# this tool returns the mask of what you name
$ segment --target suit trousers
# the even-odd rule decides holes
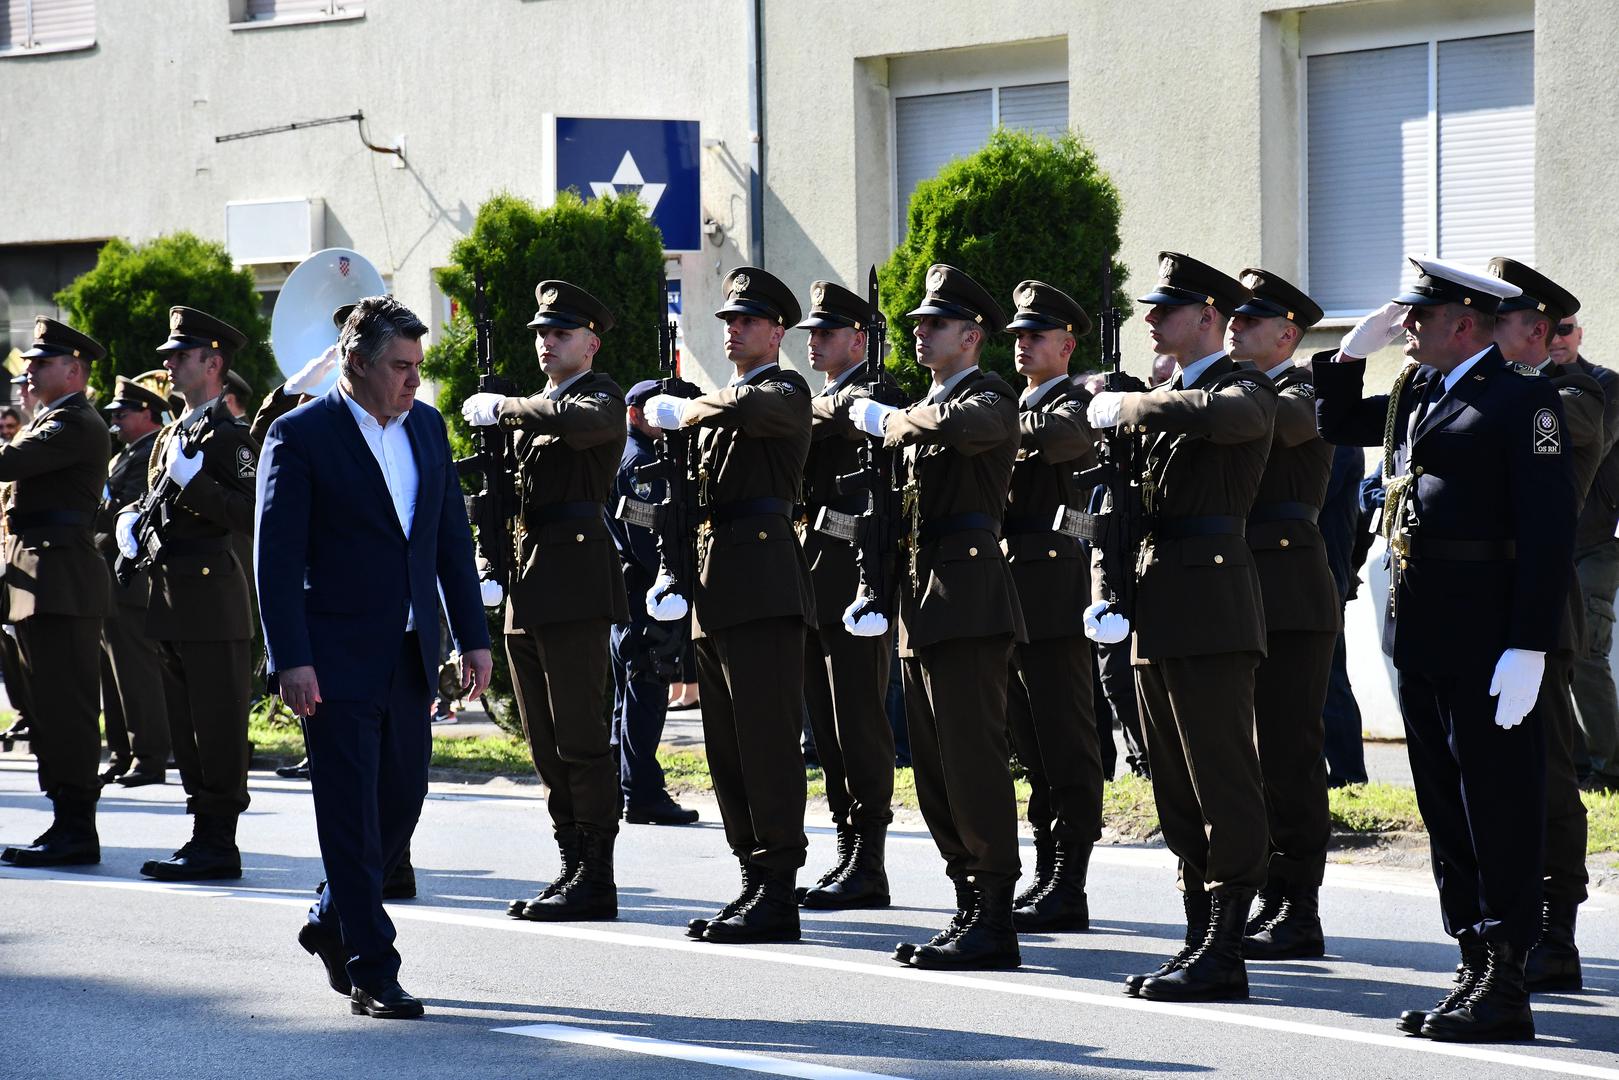
[[[318,838],[328,884],[309,913],[309,921],[344,944],[353,985],[375,990],[398,976],[400,957],[394,946],[395,928],[381,902],[382,883],[407,851],[425,799],[432,740],[429,715],[433,694],[423,673],[416,633],[407,632],[391,672],[372,700],[324,701],[304,723]]]
[[[1546,759],[1546,822],[1544,892],[1546,897],[1581,904],[1587,897],[1588,874],[1585,861],[1588,829],[1587,812],[1580,794],[1575,753],[1578,734],[1571,684],[1575,660],[1571,654],[1555,652],[1547,653],[1545,671],[1535,708],[1545,731]]]
[[[1138,693],[1133,671],[1129,639],[1116,644],[1095,646],[1095,657],[1098,668],[1098,678],[1114,720],[1118,723],[1126,751],[1126,762],[1134,772],[1141,766],[1150,767]]]
[[[824,775],[829,808],[836,824],[882,828],[893,820],[891,805],[894,785],[894,739],[885,704],[893,646],[891,634],[857,638],[838,625],[808,629],[805,640],[805,697],[816,749]]]
[[[101,645],[102,693],[107,745],[113,757],[128,762],[132,759],[142,769],[160,771],[166,767],[172,747],[165,699],[161,657],[157,644],[145,634],[145,608],[118,604],[113,615],[105,620]]]
[[[634,622],[612,626],[610,642],[614,694],[611,741],[618,758],[619,791],[625,806],[644,806],[657,802],[666,795],[664,774],[656,756],[666,719],[669,684],[642,665],[632,662],[632,640],[639,630]]]
[[[1242,652],[1162,659],[1134,668],[1143,709],[1153,790],[1167,847],[1179,858],[1182,889],[1192,892],[1228,886],[1258,889],[1265,884],[1269,847],[1264,793],[1255,741],[1254,676],[1259,654]]]
[[[1341,630],[1337,633],[1329,676],[1326,703],[1323,710],[1324,732],[1323,752],[1326,763],[1329,786],[1339,786],[1368,782],[1364,754],[1362,717],[1347,671],[1346,634]]]
[[[1255,671],[1254,696],[1258,748],[1268,817],[1270,842],[1269,881],[1274,885],[1317,887],[1322,883],[1330,831],[1325,760],[1323,756],[1324,728],[1323,712],[1337,633],[1288,630],[1269,633],[1266,656]]]
[[[803,866],[808,848],[804,828],[806,781],[801,743],[803,724],[804,621],[796,615],[755,620],[711,632],[694,642],[706,752],[728,844],[736,858],[770,870],[789,871]]]
[[[95,673],[103,619],[96,617],[36,613],[15,624],[24,684],[42,691],[35,699],[31,717],[31,748],[37,760],[39,787],[54,802],[68,801],[93,807],[100,795],[99,769],[100,765],[99,696]]]
[[[1032,785],[1027,819],[1038,830],[1048,830],[1065,841],[1093,844],[1101,837],[1103,768],[1094,704],[1094,673],[1090,640],[1078,634],[1015,645],[1010,672],[1007,714],[1012,743]]]
[[[1006,683],[1013,646],[1009,634],[947,640],[921,648],[918,655],[903,659],[907,717],[916,789],[921,810],[952,879],[975,874],[1013,882],[1020,873],[1017,833],[1017,807],[1009,765],[1006,717]]]
[[[1619,539],[1575,552],[1575,568],[1585,610],[1586,636],[1585,648],[1577,659],[1573,677],[1573,688],[1584,747],[1582,766],[1619,785],[1619,698],[1610,664],[1615,618],[1615,594],[1619,587]]]
[[[605,698],[609,675],[609,621],[603,618],[546,624],[506,635],[506,648],[518,708],[534,765],[548,792],[548,808],[556,830],[583,824],[616,834],[620,815],[618,772],[611,749],[611,718]]]
[[[165,699],[173,750],[187,796],[187,813],[237,816],[248,807],[247,776],[250,752],[247,733],[250,640],[159,642]]]
[[[1472,667],[1439,675],[1398,669],[1397,687],[1419,809],[1427,829],[1446,933],[1454,937],[1469,929],[1485,940],[1503,941],[1527,950],[1540,932],[1546,808],[1546,740],[1543,720],[1535,711],[1510,730],[1495,725],[1496,699],[1488,694],[1492,669]]]

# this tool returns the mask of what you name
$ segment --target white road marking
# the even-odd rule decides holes
[[[674,936],[624,932],[567,924],[545,924],[424,907],[388,905],[393,919],[528,934],[608,945],[694,954],[715,959],[769,964],[915,982],[1133,1012],[1379,1047],[1383,1049],[1439,1056],[1603,1080],[1619,1080],[1619,1069],[1514,1051],[1335,1027],[1213,1006],[1152,1002],[1115,993],[1103,994],[1015,980],[1016,975],[992,978],[980,975],[913,969],[890,962],[881,965],[802,953],[741,946],[719,946]],[[19,871],[0,869],[0,880],[42,881],[96,888],[157,890],[177,895],[232,899],[267,905],[307,908],[309,901],[236,891],[232,888],[136,881],[49,871]]]
[[[557,1024],[534,1024],[490,1029],[495,1032],[590,1046],[652,1056],[696,1062],[746,1071],[811,1080],[902,1080],[891,1075],[866,1072],[777,1058],[696,1044],[676,1042]]]

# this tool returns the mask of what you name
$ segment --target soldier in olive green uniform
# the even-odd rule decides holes
[[[891,901],[885,866],[885,844],[894,784],[894,738],[885,707],[893,645],[891,631],[856,637],[842,621],[860,589],[855,546],[818,526],[835,519],[848,529],[869,504],[869,492],[840,492],[837,479],[859,471],[859,449],[868,436],[854,429],[836,394],[848,387],[861,386],[889,405],[902,401],[898,387],[882,368],[872,371],[866,361],[867,341],[877,314],[866,299],[830,281],[816,281],[811,288],[812,310],[797,327],[810,330],[809,355],[812,368],[825,374],[827,381],[812,401],[813,433],[805,474],[804,552],[814,586],[818,625],[807,632],[805,656],[806,701],[838,841],[838,861],[799,900],[805,907],[819,909],[884,907]]]
[[[618,769],[611,752],[611,712],[604,697],[609,678],[609,634],[612,623],[629,620],[621,567],[603,515],[625,441],[625,403],[621,387],[591,366],[604,334],[613,328],[613,315],[593,295],[567,282],[547,280],[536,286],[538,309],[531,322],[539,361],[548,378],[546,390],[526,398],[477,393],[464,402],[463,415],[475,426],[494,424],[515,434],[520,504],[514,570],[506,607],[506,647],[519,711],[535,767],[544,784],[563,867],[550,887],[529,901],[514,900],[507,913],[534,921],[610,919],[618,915],[613,855],[620,810]]]
[[[1185,255],[1163,252],[1158,286],[1139,302],[1153,305],[1146,318],[1157,353],[1174,357],[1178,371],[1170,384],[1148,392],[1099,392],[1087,414],[1098,430],[1123,426],[1146,438],[1144,484],[1150,515],[1137,569],[1139,582],[1133,621],[1097,602],[1087,614],[1087,633],[1098,641],[1118,641],[1134,630],[1133,657],[1148,741],[1154,793],[1167,845],[1178,857],[1188,925],[1184,948],[1152,974],[1127,978],[1126,992],[1158,1000],[1205,1000],[1248,996],[1241,943],[1254,896],[1264,883],[1269,852],[1265,804],[1255,740],[1254,671],[1267,646],[1260,582],[1244,532],[1269,452],[1278,394],[1264,374],[1237,366],[1222,350],[1227,321],[1248,292],[1229,276]],[[1112,594],[1098,559],[1096,596]]]
[[[1542,719],[1546,734],[1546,822],[1541,935],[1526,956],[1525,983],[1530,992],[1574,992],[1584,987],[1575,935],[1578,907],[1589,896],[1585,857],[1588,834],[1587,811],[1580,794],[1575,758],[1578,735],[1572,688],[1574,661],[1585,650],[1585,605],[1579,582],[1571,573],[1570,594],[1555,646],[1547,652],[1540,694],[1532,711]],[[1580,300],[1546,276],[1516,260],[1500,257],[1490,260],[1489,272],[1522,289],[1521,295],[1501,301],[1494,340],[1507,360],[1538,370],[1553,380],[1562,408],[1577,507],[1584,504],[1604,456],[1606,446],[1603,422],[1605,399],[1601,383],[1574,364],[1557,365],[1548,358],[1553,328],[1579,312]]]
[[[111,761],[101,779],[129,787],[165,782],[171,744],[158,648],[144,629],[149,596],[149,575],[141,571],[124,586],[114,581],[115,608],[104,624],[101,662],[103,711]],[[96,542],[111,567],[117,555],[115,528],[118,513],[127,505],[137,503],[147,492],[151,454],[168,408],[167,399],[144,384],[167,385],[168,373],[160,369],[135,378],[117,377],[115,398],[108,405],[118,437],[128,444],[110,463],[106,496],[96,518]]]
[[[1036,875],[1016,901],[1013,920],[1019,931],[1088,930],[1086,879],[1091,850],[1101,834],[1103,771],[1099,730],[1095,721],[1093,645],[1084,634],[1083,616],[1092,583],[1080,540],[1054,528],[1063,507],[1083,507],[1089,494],[1076,491],[1074,471],[1097,464],[1092,433],[1084,417],[1089,395],[1069,379],[1068,365],[1078,338],[1090,333],[1090,318],[1071,297],[1045,282],[1028,280],[1014,290],[1015,317],[1006,328],[1017,336],[1015,364],[1028,383],[1018,402],[1021,444],[1013,471],[1002,540],[1025,619],[1029,641],[1016,645],[1009,679],[1008,720],[1014,746],[1032,784],[1028,815],[1036,839]]]
[[[0,452],[0,482],[14,483],[7,519],[4,583],[9,620],[15,623],[24,677],[34,690],[31,745],[38,762],[40,788],[54,804],[54,823],[30,845],[4,848],[0,860],[25,867],[99,863],[100,852],[95,817],[100,790],[97,659],[103,620],[113,612],[110,573],[94,542],[93,524],[107,475],[110,441],[107,427],[84,395],[91,363],[106,354],[96,341],[52,319],[38,318],[33,346],[22,354],[29,362],[29,385],[39,400],[32,420]]]
[[[1006,732],[1006,693],[1013,643],[1026,640],[1023,616],[999,537],[1020,438],[1016,395],[1004,379],[977,366],[985,340],[1007,322],[1000,308],[982,287],[957,268],[937,263],[928,270],[926,297],[914,311],[918,361],[932,372],[932,387],[921,402],[906,409],[891,409],[867,397],[853,397],[849,414],[859,428],[904,451],[912,516],[912,554],[901,574],[900,643],[916,787],[922,811],[957,892],[957,912],[948,926],[926,944],[901,943],[893,958],[923,968],[1010,968],[1021,963],[1012,917],[1013,892],[1019,872],[1016,812]]]
[[[231,356],[246,343],[244,334],[196,308],[172,307],[169,339],[158,347],[189,412],[163,429],[152,455],[152,486],[165,474],[182,488],[161,523],[162,548],[152,567],[146,633],[160,643],[171,734],[193,824],[193,838],[167,859],[147,861],[140,873],[163,881],[240,878],[240,857],[236,842],[236,819],[249,805],[247,719],[253,615],[246,573],[235,552],[235,536],[252,532],[259,446],[221,398]],[[182,429],[197,439],[198,452],[190,457],[180,451]]]
[[[764,270],[741,266],[723,281],[727,303],[715,314],[727,322],[726,351],[737,372],[728,387],[690,400],[659,394],[646,402],[647,421],[664,428],[699,424],[705,531],[701,539],[693,621],[706,748],[727,839],[742,868],[743,887],[736,899],[712,919],[692,921],[687,933],[712,942],[787,941],[801,936],[794,884],[808,847],[803,828],[806,786],[801,747],[805,627],[816,623],[813,587],[792,523],[811,437],[810,390],[802,376],[778,365],[781,338],[802,313],[790,289]],[[680,618],[687,606],[661,577],[646,598],[649,612],[659,619]]]
[[[1329,835],[1323,713],[1333,653],[1341,623],[1341,609],[1317,521],[1330,478],[1333,449],[1316,430],[1314,387],[1309,370],[1291,359],[1305,331],[1321,319],[1322,311],[1304,292],[1269,271],[1249,267],[1240,276],[1252,295],[1237,309],[1230,323],[1230,356],[1265,373],[1279,391],[1273,434],[1263,476],[1248,518],[1247,538],[1261,582],[1268,649],[1256,672],[1254,688],[1257,740],[1267,805],[1271,853],[1259,906],[1246,929],[1245,956],[1271,960],[1323,956],[1325,947],[1317,906]]]

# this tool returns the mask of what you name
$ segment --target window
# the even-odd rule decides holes
[[[95,45],[95,0],[0,0],[0,55],[29,54],[90,48]]]
[[[1413,278],[1405,254],[1425,253],[1477,265],[1498,254],[1533,262],[1534,157],[1533,46],[1532,31],[1424,41],[1308,56],[1305,82],[1307,286],[1329,316],[1357,316],[1382,304]]]
[[[248,28],[261,25],[282,25],[361,18],[364,14],[364,5],[356,0],[232,0],[232,28]]]

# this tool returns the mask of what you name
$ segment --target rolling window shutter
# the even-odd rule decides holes
[[[1438,48],[1439,159],[1438,164],[1439,224],[1439,256],[1467,264],[1482,264],[1497,254],[1533,263],[1534,256],[1534,159],[1533,34],[1527,32],[1440,42]]]
[[[1061,135],[1068,128],[1068,82],[1049,83],[1002,87],[1000,91],[999,116],[1001,125],[1010,129],[1024,130],[1053,137]]]
[[[245,21],[261,21],[275,19],[293,19],[315,17],[332,13],[333,5],[331,0],[246,0]]]
[[[905,232],[909,199],[917,183],[932,177],[949,161],[970,154],[983,146],[990,135],[993,109],[992,90],[983,90],[896,98],[895,104],[895,148],[897,203],[901,236]]]

